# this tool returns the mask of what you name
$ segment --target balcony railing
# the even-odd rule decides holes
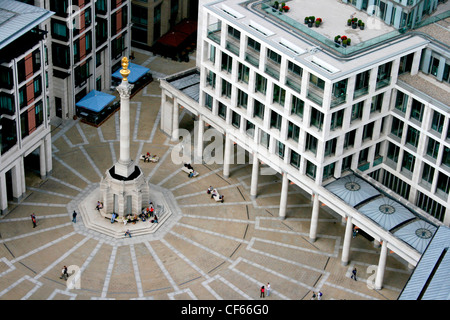
[[[256,56],[252,53],[248,51],[247,51],[245,55],[245,60],[251,64],[256,67],[259,67],[259,56]]]
[[[310,83],[309,86],[307,93],[307,97],[311,100],[320,105],[322,105],[323,101],[323,89],[320,88]]]
[[[369,87],[367,86],[368,87],[359,88],[361,89],[356,89],[354,92],[353,98],[355,99],[368,93],[369,91]]]
[[[387,78],[380,80],[378,80],[376,84],[376,88],[377,90],[384,87],[389,85],[391,80],[391,77],[387,77]]]
[[[226,49],[238,56],[239,56],[239,46],[234,43],[231,41],[227,40],[226,43]]]
[[[286,85],[295,91],[299,93],[301,92],[301,79],[298,80],[294,78],[286,76]]]
[[[221,23],[216,23],[209,26],[208,25],[208,30],[207,37],[212,40],[218,44],[220,44],[221,40]]]
[[[279,80],[280,74],[279,69],[274,68],[272,64],[266,63],[265,68],[265,73],[278,80]]]
[[[332,94],[331,103],[331,108],[335,107],[342,104],[346,102],[346,94],[343,94],[337,97],[333,95]]]

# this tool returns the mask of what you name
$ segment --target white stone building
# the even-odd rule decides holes
[[[227,178],[234,144],[247,150],[253,164],[251,195],[257,198],[260,167],[262,162],[278,173],[283,180],[279,212],[280,218],[286,218],[287,187],[293,183],[312,196],[313,206],[311,219],[310,240],[315,241],[320,203],[342,217],[347,225],[341,262],[348,263],[352,228],[356,225],[382,246],[376,286],[381,287],[385,260],[389,248],[414,267],[423,251],[414,245],[415,239],[408,240],[401,236],[401,230],[416,223],[428,225],[430,232],[424,232],[428,227],[415,228],[417,239],[430,238],[437,226],[450,224],[449,204],[450,168],[449,157],[449,31],[438,24],[448,25],[450,11],[442,10],[436,1],[422,1],[420,5],[428,5],[428,13],[436,9],[444,11],[428,26],[423,11],[414,11],[417,30],[406,30],[406,24],[386,23],[386,19],[365,10],[356,10],[364,1],[356,1],[352,4],[333,0],[302,1],[296,0],[286,1],[290,11],[281,12],[273,7],[274,1],[253,1],[231,0],[200,3],[197,51],[197,68],[162,79],[161,129],[177,141],[179,109],[184,108],[198,118],[196,155],[202,155],[204,146],[203,135],[206,123],[225,135],[223,175]],[[354,176],[361,178],[381,192],[376,197],[396,202],[414,213],[415,218],[388,228],[360,210],[367,199],[353,205],[333,191],[332,185]],[[305,12],[309,17],[322,18],[322,23],[318,27],[305,25]],[[353,18],[365,22],[364,30],[347,25],[347,20]],[[341,40],[351,38],[350,45],[335,44],[334,39],[339,35]],[[396,210],[391,205],[385,214]]]

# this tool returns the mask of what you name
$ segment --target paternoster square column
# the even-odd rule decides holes
[[[115,166],[115,174],[128,178],[134,170],[134,166],[130,156],[130,96],[133,85],[129,83],[127,78],[130,73],[128,67],[129,61],[125,56],[122,60],[122,69],[119,71],[123,78],[121,84],[116,89],[120,95],[120,157]]]

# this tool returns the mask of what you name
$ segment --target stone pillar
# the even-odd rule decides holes
[[[288,176],[286,172],[283,172],[282,175],[282,184],[280,202],[279,216],[281,219],[285,219],[286,215],[287,202],[288,190],[289,183]]]
[[[115,173],[123,177],[129,177],[134,170],[134,167],[130,156],[130,96],[133,85],[129,84],[127,78],[130,72],[128,69],[128,60],[125,56],[122,60],[122,68],[120,72],[123,78],[121,84],[116,88],[120,95],[120,157],[117,164],[115,166]]]
[[[178,101],[175,97],[174,99],[173,104],[172,124],[172,134],[171,141],[176,142],[179,140],[178,130],[179,128],[178,117],[179,119],[179,110]]]
[[[313,242],[316,240],[317,234],[318,219],[319,213],[320,204],[319,199],[319,195],[314,193],[312,193],[313,201],[312,213],[310,229],[310,233],[309,237],[311,242]]]
[[[204,143],[203,139],[204,129],[204,121],[202,115],[199,115],[198,120],[198,126],[197,145],[197,149],[195,155],[196,156],[199,162],[194,162],[197,163],[202,163],[203,155]]]
[[[23,193],[21,177],[22,177],[21,171],[24,170],[23,163],[22,161],[22,164],[19,160],[11,169],[12,187],[14,201],[19,201]]]
[[[51,174],[52,172],[52,147],[51,134],[49,134],[45,137],[44,141],[46,157],[45,156],[46,164],[46,174],[47,176]]]
[[[39,148],[40,164],[40,171],[41,179],[45,179],[46,177],[47,172],[46,167],[46,157],[45,142],[42,142]]]
[[[350,247],[352,236],[353,228],[352,217],[348,216],[347,219],[345,231],[344,240],[343,245],[341,262],[344,266],[348,265],[349,261],[350,251]]]
[[[257,196],[258,181],[259,173],[259,160],[256,153],[254,153],[253,156],[252,174],[251,181],[251,186],[250,195],[252,200],[254,200]]]
[[[381,250],[379,262],[376,275],[375,283],[375,287],[376,291],[381,289],[383,285],[383,281],[386,264],[388,250],[387,252],[387,241],[383,241],[381,248]]]
[[[7,212],[8,206],[7,192],[7,188],[6,181],[5,172],[2,172],[0,175],[0,209],[2,213],[2,214],[6,212]]]
[[[225,146],[224,155],[223,174],[225,178],[228,178],[229,176],[231,159],[231,148],[233,148],[233,145],[229,135],[227,133],[225,136]]]

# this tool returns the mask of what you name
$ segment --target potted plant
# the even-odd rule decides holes
[[[334,37],[335,46],[338,47],[340,46],[340,39],[341,39],[340,35],[338,35]]]
[[[358,20],[355,16],[355,18],[353,18],[351,22],[353,30],[354,29],[358,28],[357,27],[357,24]]]
[[[286,12],[288,12],[290,8],[290,7],[285,5],[284,7],[283,5],[283,10]]]
[[[351,38],[347,38],[347,45],[350,46],[351,40]]]
[[[309,20],[309,17],[305,17],[304,19],[304,23],[307,24],[308,24]]]
[[[342,46],[345,48],[347,45],[347,39],[343,40],[342,41]]]
[[[348,19],[347,22],[347,26],[351,26],[352,20],[353,19]]]
[[[310,16],[308,20],[308,27],[312,27],[313,24],[315,20],[315,17],[314,16]]]
[[[363,21],[360,26],[360,29],[363,30],[364,30],[365,23]]]
[[[322,19],[321,18],[317,18],[315,21],[316,28],[317,27],[319,27],[320,23],[321,25]]]

